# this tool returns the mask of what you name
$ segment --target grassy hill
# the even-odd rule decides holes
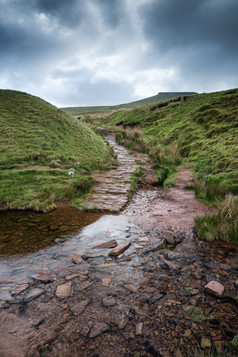
[[[22,209],[31,208],[39,210],[46,210],[55,207],[55,202],[79,198],[83,192],[89,190],[92,184],[92,178],[85,176],[94,169],[102,167],[109,159],[111,155],[111,150],[104,142],[101,137],[97,135],[90,129],[86,125],[41,99],[21,92],[6,90],[0,90],[0,208],[17,208]],[[71,167],[77,170],[73,178],[69,178],[68,171]]]
[[[140,100],[118,105],[110,106],[102,106],[80,107],[71,107],[63,108],[61,109],[73,115],[87,114],[98,113],[110,113],[110,112],[122,109],[129,109],[150,104],[157,103],[173,98],[178,97],[196,94],[195,92],[161,92],[157,94],[157,95]]]
[[[217,237],[224,239],[230,237],[238,243],[238,207],[237,203],[238,187],[238,88],[227,91],[187,96],[186,100],[175,101],[171,100],[129,110],[116,112],[105,119],[107,125],[119,126],[117,136],[119,141],[132,148],[140,148],[140,150],[148,153],[154,161],[157,168],[158,177],[167,187],[173,184],[173,174],[178,164],[184,162],[190,165],[195,173],[194,188],[197,196],[204,201],[212,203],[220,207],[219,216],[215,216],[208,219],[198,221],[198,227],[202,235],[211,240]],[[222,225],[218,234],[217,227]]]

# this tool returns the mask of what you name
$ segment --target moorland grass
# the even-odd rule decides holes
[[[173,174],[177,165],[183,161],[190,165],[195,175],[194,187],[197,197],[202,201],[220,206],[228,194],[238,195],[238,89],[206,94],[192,95],[180,100],[171,100],[125,111],[116,112],[105,119],[105,125],[119,127],[117,138],[132,148],[148,153],[155,163],[160,181],[165,181],[169,175]],[[232,239],[236,241],[236,233],[223,235],[214,230],[213,239]],[[213,226],[225,211],[221,210],[216,219],[204,218],[204,222],[209,221]],[[236,203],[232,206],[236,217],[237,212]],[[205,239],[204,230],[199,229],[200,235]]]
[[[41,99],[21,92],[0,89],[0,208],[48,210],[54,208],[57,202],[78,199],[89,190],[93,183],[92,177],[86,176],[94,170],[102,168],[110,162],[112,153],[110,148],[102,139],[83,123]],[[71,168],[75,169],[74,177],[69,176],[67,171]],[[57,169],[50,169],[56,165]]]

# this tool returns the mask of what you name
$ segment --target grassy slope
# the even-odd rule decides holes
[[[144,146],[146,151],[150,153],[163,170],[168,165],[168,172],[171,172],[171,166],[175,166],[181,161],[178,156],[182,155],[182,159],[190,162],[193,167],[196,176],[195,185],[195,189],[198,197],[204,200],[212,202],[223,200],[226,194],[230,193],[234,195],[238,195],[238,89],[229,91],[189,96],[186,101],[162,103],[139,108],[129,111],[122,111],[114,114],[109,117],[108,125],[123,125],[124,127],[139,127],[144,133],[141,141]],[[238,242],[238,231],[237,212],[232,224],[236,226],[233,230],[232,236],[234,240]]]
[[[150,97],[140,100],[128,103],[118,105],[110,106],[103,106],[81,107],[71,107],[63,108],[61,109],[71,114],[76,115],[94,113],[109,113],[116,110],[125,109],[129,109],[154,103],[156,103],[180,96],[184,96],[192,94],[196,94],[193,92],[161,92],[154,96]]]
[[[0,90],[0,179],[0,203],[1,207],[18,208],[50,209],[54,207],[54,202],[64,200],[70,200],[91,188],[92,179],[84,176],[85,170],[89,173],[93,169],[103,166],[110,157],[110,150],[103,140],[84,124],[39,98],[21,92],[4,90]],[[81,165],[74,178],[69,178],[67,169],[73,167],[78,161]],[[54,170],[49,167],[52,160],[58,161],[59,170]]]

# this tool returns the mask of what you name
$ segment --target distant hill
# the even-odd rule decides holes
[[[95,133],[83,123],[75,118],[41,99],[22,92],[7,90],[0,90],[0,208],[15,208],[51,209],[55,201],[71,200],[76,190],[79,197],[82,191],[90,186],[84,176],[88,172],[107,163],[110,156],[110,150],[101,137]],[[77,175],[73,179],[69,178],[68,171],[71,166],[75,168]]]
[[[110,106],[98,106],[76,107],[70,107],[60,108],[63,110],[71,114],[76,115],[84,114],[88,113],[95,113],[99,112],[104,113],[109,113],[116,110],[125,109],[129,109],[146,105],[150,104],[159,103],[159,102],[168,100],[172,98],[197,94],[196,92],[159,92],[157,95],[136,101],[131,102],[123,104]]]

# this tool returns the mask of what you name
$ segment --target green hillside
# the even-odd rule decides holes
[[[190,95],[195,94],[197,93],[193,92],[161,92],[157,94],[157,95],[140,100],[118,105],[110,106],[102,106],[80,107],[72,107],[62,108],[62,110],[74,115],[86,114],[99,113],[110,113],[110,112],[122,109],[129,109],[150,104],[157,103],[173,98]]]
[[[102,167],[108,160],[111,154],[111,150],[99,136],[81,122],[41,99],[21,92],[0,89],[0,208],[19,208],[49,209],[54,207],[57,201],[71,200],[90,188],[93,180],[85,175],[94,169]],[[68,171],[71,167],[77,170],[73,178],[69,178]]]
[[[107,125],[119,126],[118,140],[131,148],[138,148],[142,151],[147,152],[155,162],[159,179],[164,182],[165,187],[172,185],[174,179],[172,175],[178,165],[183,162],[189,164],[195,173],[194,188],[197,196],[204,201],[215,204],[223,210],[219,218],[212,217],[213,226],[217,226],[226,212],[226,220],[232,221],[232,231],[228,234],[224,226],[229,226],[223,222],[223,232],[218,234],[211,230],[207,221],[198,222],[199,230],[212,239],[216,235],[223,239],[228,238],[229,234],[238,242],[238,207],[237,203],[238,187],[238,88],[229,91],[189,96],[184,100],[175,102],[171,100],[147,106],[114,113],[105,119]]]

